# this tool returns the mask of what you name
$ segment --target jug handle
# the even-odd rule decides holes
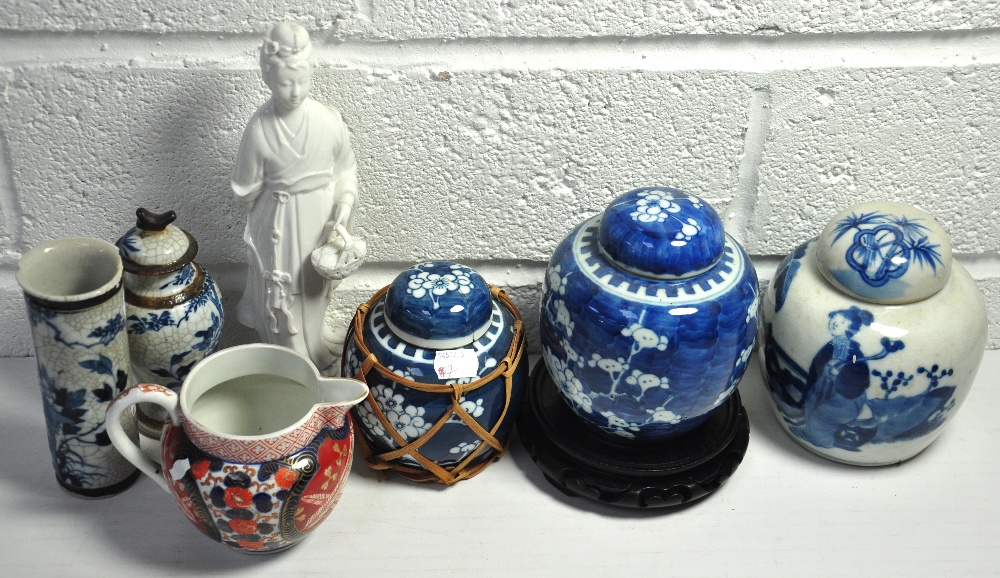
[[[179,396],[168,388],[153,384],[137,384],[121,393],[108,407],[106,421],[108,433],[112,443],[121,455],[153,480],[170,494],[170,488],[158,464],[145,455],[121,425],[121,417],[126,410],[138,403],[151,403],[164,408],[175,426],[180,425],[178,412]]]

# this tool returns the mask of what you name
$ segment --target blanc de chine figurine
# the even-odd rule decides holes
[[[324,322],[332,292],[342,279],[359,267],[365,252],[364,242],[352,237],[354,206],[357,196],[357,169],[349,134],[339,112],[309,98],[315,53],[307,31],[297,23],[283,22],[270,28],[259,51],[262,79],[271,91],[271,98],[256,111],[245,128],[230,183],[236,197],[245,201],[248,213],[244,239],[248,248],[249,269],[247,286],[236,313],[240,322],[257,330],[263,342],[287,346],[308,356],[326,374],[336,373],[343,341]]]

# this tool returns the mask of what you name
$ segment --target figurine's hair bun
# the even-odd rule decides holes
[[[270,69],[276,65],[282,65],[294,68],[311,61],[313,54],[313,46],[307,30],[296,22],[284,21],[273,26],[269,29],[260,48],[260,59],[261,69],[265,76],[269,73]]]

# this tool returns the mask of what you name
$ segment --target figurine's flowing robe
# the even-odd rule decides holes
[[[290,128],[276,115],[271,101],[261,106],[250,120],[244,132],[230,183],[235,195],[250,202],[244,238],[248,248],[249,269],[247,286],[238,307],[237,317],[241,323],[257,330],[264,342],[287,346],[309,356],[322,371],[340,354],[331,352],[323,336],[324,320],[333,284],[319,275],[311,265],[311,252],[329,239],[323,238],[324,227],[333,220],[337,203],[344,202],[353,205],[357,192],[356,162],[347,129],[338,112],[308,98],[303,105],[304,118],[299,128]],[[346,225],[349,231],[353,228],[350,220]]]

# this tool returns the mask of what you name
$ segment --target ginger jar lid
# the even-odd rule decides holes
[[[130,230],[117,241],[125,272],[141,275],[161,275],[181,269],[193,260],[198,250],[197,242],[189,233],[171,224],[178,217],[174,211],[157,214],[140,207],[136,212],[137,218],[136,226]]]
[[[453,349],[469,345],[484,335],[489,328],[492,315],[492,298],[489,287],[483,277],[467,266],[447,261],[433,261],[419,264],[400,273],[389,286],[384,305],[386,323],[389,329],[404,341],[421,348],[434,349]]]
[[[695,276],[708,270],[722,258],[725,245],[725,236],[720,217],[714,209],[698,197],[677,189],[661,187],[637,189],[619,196],[608,207],[601,218],[598,239],[600,249],[614,264],[626,271],[643,276],[663,280],[681,279]]]
[[[839,213],[830,221],[819,238],[817,257],[819,268],[826,279],[840,290],[859,299],[882,304],[906,304],[926,299],[942,289],[950,277],[952,264],[952,251],[950,241],[943,228],[930,214],[906,204],[886,201],[875,201],[856,205]]]

